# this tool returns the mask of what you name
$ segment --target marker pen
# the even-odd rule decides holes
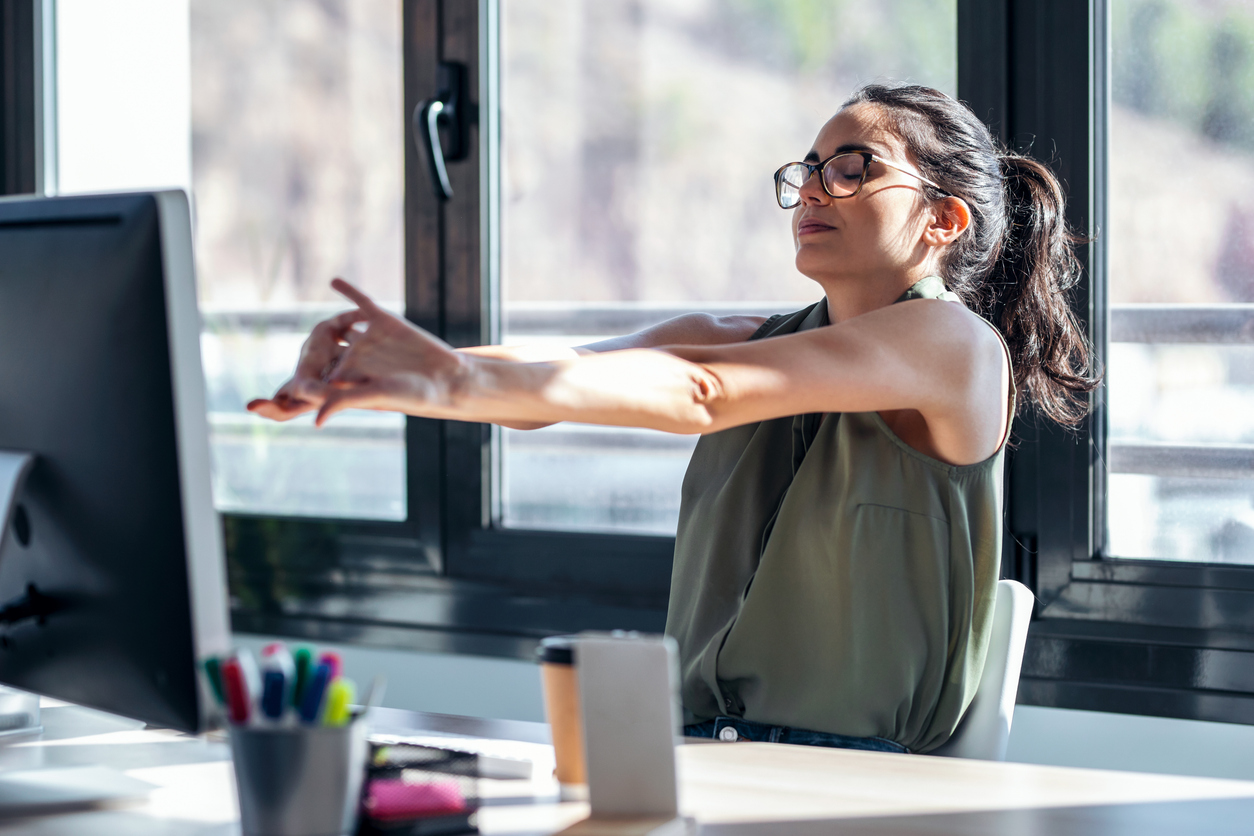
[[[323,712],[322,722],[324,726],[333,727],[346,725],[350,719],[350,707],[356,696],[355,684],[350,680],[343,678],[333,680],[327,690],[326,706]]]
[[[262,651],[261,664],[261,673],[263,681],[262,692],[264,698],[268,680],[281,681],[283,688],[281,693],[275,698],[279,700],[279,716],[281,717],[284,707],[292,705],[296,681],[295,665],[291,655],[282,643],[275,643],[268,646]],[[272,678],[271,674],[279,674]]]
[[[226,694],[224,690],[221,675],[221,661],[216,657],[209,657],[204,664],[205,672],[213,694],[219,705],[226,706]]]
[[[304,693],[307,687],[313,667],[313,654],[311,649],[307,647],[298,647],[294,655],[295,675],[292,702],[293,706],[298,709],[302,705]]]
[[[238,662],[250,700],[255,700],[259,698],[262,690],[262,685],[260,671],[256,658],[248,648],[241,648],[235,651],[233,658]]]
[[[321,662],[314,670],[303,695],[299,710],[300,718],[303,722],[309,724],[316,723],[320,717],[324,696],[331,677],[331,671],[330,666]]]
[[[221,664],[221,671],[228,710],[228,716],[231,722],[238,725],[247,724],[251,713],[250,706],[250,697],[247,687],[246,680],[239,661],[232,657]]]
[[[284,713],[289,704],[286,698],[289,686],[289,681],[282,671],[275,669],[268,669],[263,671],[263,688],[260,703],[261,713],[270,720],[277,722],[283,719]]]
[[[340,676],[342,672],[342,660],[339,654],[333,651],[326,651],[319,655],[318,662],[321,664],[327,664],[330,668],[330,678],[334,679]]]

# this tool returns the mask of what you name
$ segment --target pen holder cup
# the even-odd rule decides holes
[[[368,749],[366,723],[360,717],[343,727],[296,726],[290,727],[231,727],[229,732],[242,825],[243,836],[346,836],[356,830]]]

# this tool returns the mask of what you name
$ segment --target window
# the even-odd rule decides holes
[[[403,520],[406,515],[404,418],[398,415],[357,411],[319,432],[308,415],[280,425],[251,416],[243,407],[250,399],[273,392],[290,374],[301,344],[314,323],[349,306],[327,287],[330,277],[343,275],[398,311],[403,299],[402,144],[404,140],[401,83],[400,7],[396,0],[328,4],[303,0],[274,4],[190,0],[191,184],[196,198],[198,272],[205,333],[202,345],[209,388],[217,505],[224,511],[316,517]]]
[[[399,311],[403,295],[403,117],[399,0],[329,3],[300,0],[278,4],[201,0],[121,0],[108,6],[86,0],[62,0],[56,5],[57,186],[60,193],[177,186],[194,194],[197,260],[217,504],[221,511],[308,517],[404,520],[407,513],[404,420],[398,415],[357,412],[316,433],[307,417],[279,426],[246,413],[247,400],[272,392],[288,375],[311,325],[348,305],[326,287],[331,276],[345,275]]]
[[[1017,423],[1018,442],[1008,470],[1005,573],[1031,584],[1039,599],[1024,660],[1018,700],[1031,704],[1243,723],[1254,722],[1254,684],[1248,677],[1254,650],[1254,576],[1224,539],[1242,517],[1239,482],[1250,482],[1249,458],[1241,459],[1241,418],[1221,427],[1208,415],[1242,399],[1241,330],[1247,316],[1236,296],[1207,295],[1199,287],[1219,288],[1222,225],[1205,220],[1225,205],[1200,207],[1196,195],[1219,187],[1216,177],[1240,182],[1244,153],[1236,142],[1206,136],[1205,107],[1220,117],[1209,129],[1239,127],[1245,93],[1231,35],[1240,32],[1244,4],[1113,1],[1071,5],[973,0],[960,6],[960,39],[1005,71],[980,74],[960,64],[960,87],[1016,147],[1031,147],[1053,167],[1068,189],[1069,219],[1093,241],[1082,250],[1087,270],[1073,303],[1107,365],[1107,386],[1095,394],[1091,419],[1075,432],[1060,431],[1030,414]],[[1155,228],[1168,199],[1153,179],[1170,171],[1182,181],[1171,204],[1178,226]],[[1211,65],[1214,49],[1229,64],[1219,72]],[[1221,175],[1212,167],[1219,157],[1235,166]],[[1168,163],[1185,148],[1189,159],[1180,168]]]
[[[1110,407],[1109,553],[1115,556],[1254,564],[1254,284],[1254,34],[1254,8],[1245,2],[1192,3],[1158,0],[1118,0],[1112,4],[1112,103],[1110,114]]]
[[[43,67],[39,100],[48,106],[32,132],[45,152],[42,186],[51,192],[182,187],[192,192],[217,502],[226,524],[232,599],[237,629],[248,629],[262,613],[330,618],[335,608],[319,595],[388,571],[428,579],[439,562],[439,434],[396,415],[359,413],[319,433],[305,419],[281,426],[255,419],[242,408],[249,398],[270,393],[288,375],[309,327],[328,313],[349,307],[326,288],[332,275],[348,276],[395,310],[405,309],[410,250],[405,205],[409,140],[405,97],[405,49],[401,0],[297,1],[274,4],[193,0],[123,0],[105,5],[83,0],[31,4],[43,26],[27,29]],[[395,590],[395,574],[376,585]]]
[[[956,92],[956,15],[954,2],[812,3],[733,0],[679,4],[662,0],[602,0],[557,4],[544,0],[512,0],[500,5],[501,245],[499,328],[504,343],[551,342],[573,345],[625,334],[686,312],[770,314],[805,307],[819,296],[816,286],[794,270],[789,215],[774,204],[771,175],[782,163],[805,156],[819,127],[859,84],[879,78],[907,79]],[[496,452],[500,476],[493,520],[503,527],[675,535],[680,484],[696,439],[649,431],[563,424],[537,431],[501,431]]]

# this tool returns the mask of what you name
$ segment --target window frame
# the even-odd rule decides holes
[[[6,195],[35,193],[41,191],[40,172],[42,129],[38,106],[43,88],[41,72],[41,3],[37,0],[0,0],[0,94],[3,98],[0,112],[0,194]]]
[[[1226,722],[1254,723],[1254,580],[1254,567],[1117,558],[1107,554],[1106,497],[1109,454],[1105,385],[1093,395],[1093,412],[1077,432],[1067,432],[1030,413],[1016,421],[1017,444],[1007,463],[1007,505],[1003,576],[1022,580],[1038,595],[1024,659],[1018,698],[1022,704]],[[1086,274],[1073,302],[1103,363],[1109,351],[1108,254],[1101,230],[1109,229],[1107,174],[1110,59],[1109,0],[1050,5],[1026,0],[959,0],[959,94],[994,125],[1004,142],[1046,158],[1067,187],[1070,223],[1093,239],[1081,250]]]
[[[495,428],[485,424],[406,418],[408,509],[406,522],[312,519],[233,513],[225,514],[234,629],[320,640],[529,659],[542,636],[585,629],[624,628],[660,632],[664,624],[674,538],[509,530],[491,527],[491,441]],[[405,317],[457,347],[490,343],[498,332],[492,275],[499,227],[493,198],[499,115],[479,102],[494,95],[497,83],[496,0],[402,0],[404,111],[411,115],[436,90],[438,63],[452,60],[467,67],[473,117],[469,157],[446,167],[455,198],[446,202],[436,198],[425,154],[405,124]]]

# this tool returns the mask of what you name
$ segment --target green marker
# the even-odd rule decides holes
[[[205,671],[213,693],[219,705],[226,705],[226,698],[221,676],[220,661],[217,657],[211,657],[204,662]]]
[[[293,705],[299,707],[302,702],[305,689],[309,681],[313,662],[313,655],[311,649],[307,647],[300,647],[295,650],[294,656],[295,672],[295,686],[293,690]]]

